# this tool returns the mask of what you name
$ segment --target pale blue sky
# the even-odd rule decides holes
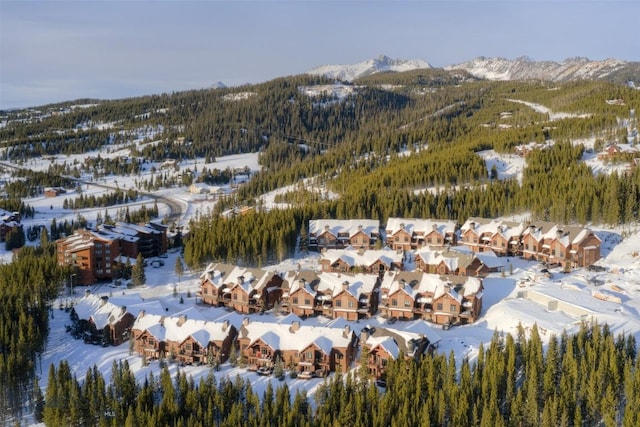
[[[208,87],[217,81],[235,85],[248,82],[262,82],[276,77],[302,73],[318,65],[355,63],[384,54],[393,58],[423,59],[437,67],[459,63],[479,56],[513,58],[526,55],[533,59],[562,61],[568,57],[583,56],[593,59],[614,58],[640,62],[640,1],[422,1],[111,1],[24,1],[0,0],[0,109],[29,106],[87,97],[107,99]]]

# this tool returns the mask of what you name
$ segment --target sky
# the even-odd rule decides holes
[[[539,1],[529,0],[493,1],[336,1],[206,1],[142,1],[88,1],[0,0],[0,109],[19,108],[82,98],[110,99],[209,87],[219,81],[229,85],[264,82],[277,77],[303,73],[319,65],[356,63],[381,55],[402,59],[423,59],[437,68],[459,63],[481,56],[559,61],[578,56],[599,59],[611,58],[640,61],[637,29],[640,16],[640,1]]]

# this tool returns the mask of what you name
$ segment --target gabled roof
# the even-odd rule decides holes
[[[150,314],[144,314],[138,316],[132,327],[133,330],[148,331],[159,340],[163,340],[181,343],[191,337],[202,346],[206,346],[209,342],[222,341],[229,335],[232,325],[230,321],[228,325],[221,321],[214,322],[203,320],[189,319],[185,315],[177,317],[167,317]]]
[[[320,219],[318,220],[309,220],[309,233],[316,236],[326,231],[327,231],[336,236],[340,234],[348,233],[350,237],[361,231],[370,236],[373,235],[377,235],[379,231],[379,220],[363,219],[340,220],[334,219]]]
[[[102,329],[108,325],[117,323],[120,319],[128,313],[126,306],[114,304],[106,297],[102,297],[92,294],[87,294],[76,303],[73,308],[79,319],[87,320],[91,320],[97,329]]]
[[[345,337],[344,328],[299,325],[298,329],[292,328],[292,324],[285,323],[256,322],[250,321],[241,327],[241,337],[249,340],[250,346],[260,339],[267,345],[275,350],[279,350],[284,351],[288,350],[301,351],[314,344],[326,354],[330,354],[332,348],[347,348],[351,343],[352,335],[348,333]]]
[[[434,230],[438,231],[440,234],[445,235],[449,233],[454,233],[456,229],[456,224],[454,221],[444,220],[422,219],[412,218],[389,218],[387,222],[386,229],[387,235],[392,235],[403,229],[411,234],[417,233],[426,234]]]
[[[328,260],[331,266],[339,260],[341,260],[350,267],[363,266],[370,267],[378,261],[389,267],[395,263],[397,264],[402,262],[403,254],[393,250],[387,247],[380,250],[367,250],[361,251],[352,247],[342,249],[331,249],[324,251],[321,255],[321,260]]]
[[[357,274],[353,275],[341,273],[324,272],[319,275],[320,281],[316,290],[319,292],[330,292],[333,297],[344,291],[357,298],[363,294],[368,294],[372,292],[377,282],[377,276],[368,274]]]

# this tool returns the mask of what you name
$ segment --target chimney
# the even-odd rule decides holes
[[[298,321],[293,321],[289,330],[292,333],[294,333],[300,329],[300,322]]]
[[[121,306],[121,315],[124,315],[125,314],[127,310],[126,306]]]
[[[362,231],[363,227],[361,224],[359,225],[358,225],[357,229],[359,230],[357,231]]]
[[[432,223],[432,229],[433,231],[437,231],[438,227],[438,225],[434,223],[433,225]]]
[[[187,318],[187,316],[185,315],[180,315],[177,324],[177,326],[181,326],[186,322]]]
[[[365,327],[366,328],[363,328],[360,334],[360,341],[363,345],[368,339],[370,334],[369,328]]]
[[[238,285],[242,285],[244,282],[244,278],[245,280],[244,275],[243,277],[242,275],[238,277]]]
[[[224,333],[228,328],[229,326],[229,322],[228,320],[224,320],[222,324],[222,329]]]
[[[563,234],[563,230],[559,229],[558,229],[556,233],[556,235],[558,239],[562,238]]]
[[[306,284],[306,280],[304,278],[300,278],[302,279],[299,279],[299,286],[302,288],[304,288]]]
[[[362,256],[366,251],[365,247],[363,246],[361,246],[358,250],[358,255]]]
[[[145,316],[146,312],[145,310],[141,310],[138,315],[138,319],[143,318]]]
[[[329,225],[325,225],[324,227],[324,231],[328,231],[330,230],[330,226]]]
[[[102,296],[101,299],[100,303],[100,307],[104,306],[107,302],[109,298],[108,296]]]
[[[349,284],[349,282],[345,280],[342,284],[342,290],[348,290]]]
[[[343,334],[342,334],[344,338],[349,338],[349,336],[351,332],[350,327],[349,325],[345,325],[344,329],[343,330]]]
[[[245,317],[242,322],[242,324],[245,328],[249,323],[250,321],[248,317]]]

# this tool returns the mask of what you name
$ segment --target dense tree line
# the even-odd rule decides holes
[[[42,237],[42,246],[37,248],[25,247],[15,255],[11,264],[0,264],[0,339],[0,420],[20,411],[24,397],[30,394],[34,379],[35,369],[39,357],[44,349],[48,332],[48,319],[51,301],[57,297],[59,286],[67,275],[64,269],[58,266],[55,255],[55,245],[49,243],[46,233]]]
[[[92,195],[86,196],[82,194],[73,199],[65,199],[63,203],[63,209],[80,209],[100,207],[105,207],[135,202],[138,198],[138,193],[136,190],[132,189],[125,191],[119,189],[109,193],[98,196]]]
[[[111,383],[107,383],[96,367],[89,370],[81,383],[75,378],[66,362],[50,367],[41,415],[46,425],[203,426],[409,426],[573,426],[596,425],[633,427],[640,422],[637,408],[640,403],[640,370],[634,336],[614,336],[606,325],[583,324],[577,333],[551,337],[545,353],[538,328],[534,325],[528,332],[521,326],[517,337],[495,333],[490,343],[479,348],[477,359],[471,362],[465,358],[458,367],[453,354],[426,355],[417,360],[405,360],[402,356],[388,365],[386,372],[386,390],[381,390],[368,378],[366,370],[355,370],[345,376],[336,373],[316,389],[312,399],[303,392],[292,393],[285,382],[275,388],[269,383],[263,393],[254,392],[249,380],[217,378],[211,373],[197,382],[179,370],[173,379],[166,367],[156,376],[150,375],[138,385],[126,362],[112,364]]]
[[[304,217],[301,211],[291,210],[266,212],[252,210],[243,214],[232,214],[228,216],[203,214],[191,222],[189,227],[190,237],[185,241],[184,258],[186,263],[192,268],[200,268],[213,261],[237,263],[247,265],[265,265],[270,262],[282,260],[291,255]]]

